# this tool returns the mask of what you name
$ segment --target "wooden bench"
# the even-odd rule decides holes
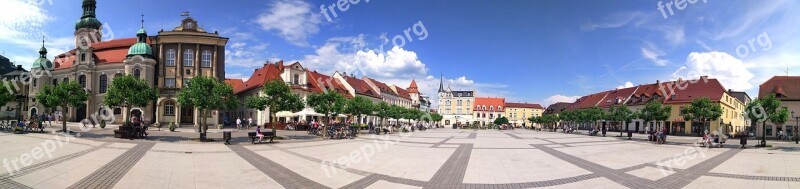
[[[264,138],[268,138],[270,139],[269,143],[273,143],[273,140],[276,135],[275,132],[269,131],[265,131],[261,133],[264,135]],[[255,144],[257,139],[259,138],[256,134],[256,132],[248,132],[248,136],[251,140],[251,143],[254,144]]]

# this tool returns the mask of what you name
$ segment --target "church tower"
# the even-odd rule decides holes
[[[96,4],[97,4],[95,0],[83,0],[82,4],[82,8],[83,12],[82,15],[75,25],[75,44],[77,48],[85,50],[89,47],[94,43],[100,42],[102,38],[102,31],[101,33],[102,24],[96,17],[95,11],[96,9]]]

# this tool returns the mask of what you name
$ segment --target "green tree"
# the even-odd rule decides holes
[[[530,116],[532,117],[529,117],[526,119],[532,123],[530,126],[531,129],[535,129],[534,128],[533,122],[534,123],[538,124],[538,117],[534,116]]]
[[[200,118],[198,130],[201,135],[201,140],[205,140],[204,136],[207,132],[208,127],[207,118],[208,111],[227,109],[231,109],[235,107],[237,102],[230,102],[236,100],[233,94],[232,87],[220,81],[216,78],[207,76],[197,76],[187,81],[187,86],[183,87],[177,97],[179,105],[186,107],[193,107],[198,109]]]
[[[620,138],[623,134],[623,132],[622,125],[625,124],[630,121],[633,113],[626,105],[622,105],[618,106],[614,105],[609,108],[608,120],[611,121],[617,122],[619,126],[620,136],[619,134]],[[627,131],[627,126],[626,129]]]
[[[716,120],[721,117],[722,113],[722,109],[720,104],[716,104],[711,101],[708,97],[703,97],[692,100],[692,101],[689,105],[684,107],[680,112],[684,120],[695,120],[703,122],[704,130],[705,131],[711,130],[707,124],[709,120]],[[654,118],[658,119],[657,114]]]
[[[111,84],[106,94],[105,93],[103,104],[110,107],[123,107],[127,113],[122,115],[126,115],[123,119],[126,124],[130,123],[130,112],[132,107],[146,107],[149,103],[158,99],[158,90],[148,85],[147,81],[143,80],[131,75],[124,75],[113,79]]]
[[[753,126],[755,126],[757,122],[761,122],[761,145],[766,145],[767,143],[766,137],[767,131],[767,121],[772,121],[773,117],[776,121],[780,121],[781,117],[784,117],[779,109],[777,109],[781,107],[781,101],[774,95],[776,94],[772,94],[763,98],[755,100],[748,105],[746,109],[747,113],[747,117],[753,122]],[[784,116],[788,118],[788,114]],[[782,115],[775,115],[780,114]]]
[[[586,118],[585,119],[590,122],[591,122],[594,128],[598,128],[597,122],[606,118],[605,111],[597,106],[595,106],[590,109],[584,110],[585,112],[584,116],[586,116]]]
[[[345,113],[350,114],[356,117],[357,121],[355,122],[360,123],[361,117],[363,115],[373,114],[374,105],[372,101],[364,97],[360,96],[356,96],[346,101],[344,111]]]
[[[505,117],[501,117],[496,119],[495,118],[494,123],[495,125],[499,125],[508,124],[509,122],[509,120]]]
[[[307,101],[308,105],[314,109],[318,113],[324,114],[327,120],[327,124],[323,127],[323,131],[327,131],[327,127],[331,125],[331,117],[335,117],[344,112],[345,104],[345,97],[334,90],[327,90],[322,93],[313,93],[307,97]],[[323,132],[323,138],[327,136],[327,132]]]
[[[443,118],[443,116],[437,113],[432,113],[431,116],[431,121],[435,122],[436,123],[440,122]]]
[[[54,86],[46,85],[36,96],[36,100],[44,106],[50,108],[60,107],[64,110],[66,110],[70,107],[76,107],[84,105],[88,98],[88,94],[83,87],[82,87],[76,82],[73,81],[69,82],[63,82],[58,84]],[[62,126],[63,128],[62,132],[67,132],[66,121],[64,121]],[[68,120],[70,114],[65,114],[65,120]]]
[[[375,115],[380,118],[381,118],[381,122],[380,126],[383,126],[383,124],[385,121],[385,119],[390,117],[391,111],[391,106],[387,103],[382,101],[375,106]]]
[[[12,88],[14,88],[13,85],[12,81],[5,81],[1,83],[3,88],[0,92],[0,106],[2,106],[6,105],[10,102],[16,100],[16,95],[13,93],[15,93]]]
[[[654,121],[661,121],[665,120],[669,118],[669,112],[671,111],[671,107],[669,106],[664,106],[661,102],[657,101],[652,101],[648,103],[647,103],[643,109],[639,112],[639,118],[643,120],[646,123],[650,123]],[[654,129],[656,128],[652,128],[650,129]]]
[[[399,125],[399,118],[400,120],[403,116],[403,112],[405,110],[401,107],[396,105],[391,105],[389,109],[389,118],[395,119],[396,122],[395,123]]]
[[[245,102],[245,106],[249,108],[258,109],[259,111],[263,111],[269,108],[269,116],[271,128],[274,134],[276,129],[273,118],[277,112],[286,111],[296,112],[302,110],[304,106],[302,100],[297,94],[293,94],[288,86],[284,82],[279,79],[274,79],[266,82],[263,86],[260,96],[246,98]]]

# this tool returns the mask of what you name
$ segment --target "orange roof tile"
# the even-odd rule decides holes
[[[408,92],[411,93],[419,93],[419,91],[416,83],[414,79],[412,79],[410,86],[408,88]]]
[[[127,56],[128,48],[137,42],[137,38],[125,38],[121,39],[118,39],[100,42],[92,44],[93,51],[96,64],[122,63],[122,62]],[[54,62],[56,66],[56,70],[70,68],[74,62],[76,58],[75,53],[75,49],[60,54],[56,56]],[[148,37],[147,42],[149,45],[151,42]]]
[[[256,69],[253,74],[248,80],[244,82],[244,85],[237,90],[235,90],[235,94],[237,94],[256,88],[263,86],[267,82],[275,79],[283,81],[280,75],[284,68],[281,61],[275,64],[271,63],[266,64],[261,68]]]
[[[783,100],[800,100],[800,85],[797,84],[800,83],[800,76],[774,76],[759,86],[759,91],[758,98],[764,98],[771,94],[776,94],[776,97]]]
[[[333,89],[347,98],[351,98],[353,97],[339,80],[335,79],[330,76],[319,73],[315,71],[306,71],[307,75],[307,81],[310,83],[309,90],[313,92],[319,93],[323,92],[323,89],[329,89],[327,90]]]
[[[493,107],[495,112],[503,112],[505,109],[505,99],[503,98],[482,97],[481,97],[475,97],[474,110],[477,111],[484,111],[481,109],[477,107],[483,107],[483,106],[487,107],[485,111],[491,111],[491,107]],[[502,107],[502,109],[499,108]]]
[[[226,78],[224,82],[232,86],[234,90],[235,91],[243,86],[244,83],[242,79],[234,79]]]
[[[374,84],[375,84],[378,89],[379,89],[381,93],[386,93],[397,96],[399,95],[392,90],[391,89],[387,84],[380,82],[374,79],[369,78],[365,76],[365,77],[362,78],[366,81],[370,81]]]
[[[372,97],[379,99],[381,99],[381,96],[368,85],[364,80],[352,77],[347,76],[343,76],[343,77],[348,84],[354,88],[356,94]]]
[[[411,99],[410,95],[408,91],[399,87],[395,86],[396,90],[397,88],[397,92],[399,96],[400,97],[408,100],[412,100]]]

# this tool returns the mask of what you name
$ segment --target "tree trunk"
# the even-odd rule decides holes
[[[67,133],[68,135],[67,125],[67,121],[66,121],[69,116],[68,117],[68,113],[61,113],[64,114],[64,118],[62,118],[62,124],[63,128],[62,132]],[[63,106],[62,109],[65,110],[69,110],[66,108],[68,108],[67,106]],[[22,121],[21,119],[20,121]]]

